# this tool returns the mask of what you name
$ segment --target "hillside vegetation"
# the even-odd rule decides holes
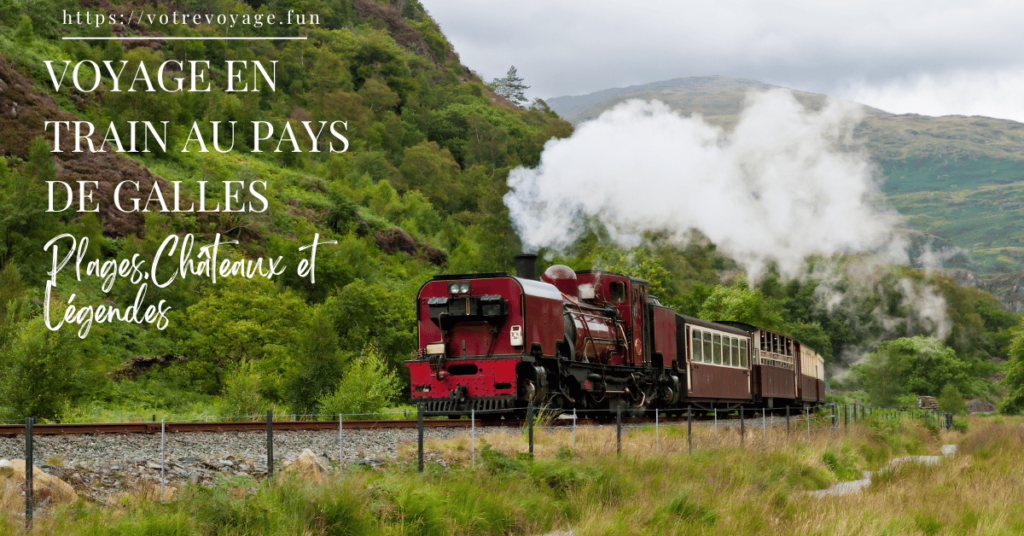
[[[432,19],[416,0],[393,7],[365,0],[291,2],[286,9],[320,14],[321,25],[289,29],[309,38],[303,41],[61,41],[60,34],[110,36],[112,28],[57,28],[62,10],[119,12],[172,10],[174,6],[133,3],[89,5],[60,0],[10,1],[0,13],[0,151],[0,310],[3,398],[7,418],[54,417],[86,407],[119,408],[127,412],[170,411],[183,414],[275,407],[310,413],[334,389],[353,355],[384,355],[390,369],[403,374],[400,364],[415,347],[413,296],[422,282],[440,271],[508,270],[519,243],[503,211],[504,178],[511,167],[536,164],[544,141],[571,133],[571,126],[550,113],[516,107],[495,96],[463,65]],[[195,234],[197,245],[211,244],[216,233],[239,243],[219,250],[228,259],[282,257],[294,265],[299,246],[311,243],[315,232],[339,244],[318,250],[315,285],[296,276],[294,268],[273,280],[235,278],[212,284],[208,278],[183,278],[163,289],[149,287],[145,302],[167,301],[169,324],[166,330],[125,322],[94,323],[85,339],[76,338],[77,327],[53,332],[45,329],[42,307],[49,260],[42,244],[63,232],[90,239],[87,259],[152,259],[165,236]],[[252,153],[253,133],[241,128],[232,153],[52,153],[43,137],[43,120],[80,120],[127,129],[127,121],[170,121],[169,147],[181,147],[192,123],[268,121],[275,126],[307,120],[347,120],[350,148],[346,153],[309,152]],[[277,61],[276,91],[240,93],[53,92],[43,60],[128,60],[130,73],[144,62],[154,79],[163,60],[210,60],[214,85],[225,86],[224,60]],[[198,201],[199,181],[206,181],[208,198],[224,199],[223,181],[266,182],[267,211],[260,213],[121,213],[109,205],[115,183],[136,180],[146,195],[155,183],[171,193],[171,182],[180,181],[184,207]],[[58,318],[73,293],[77,304],[133,304],[138,287],[117,276],[106,293],[100,278],[63,272],[52,297]],[[99,180],[97,199],[107,200],[100,214],[46,213],[46,181]],[[134,355],[185,355],[187,363],[145,373],[136,381],[114,382],[107,375]],[[113,28],[123,35],[198,36],[209,28],[134,25]],[[202,3],[210,12],[269,13],[270,5],[224,1]],[[245,405],[229,398],[255,387],[258,397]]]
[[[175,9],[179,4],[82,2],[67,0],[0,0],[0,313],[0,419],[120,420],[155,414],[168,418],[235,417],[264,413],[367,412],[407,400],[407,371],[401,364],[416,347],[415,296],[420,285],[435,274],[509,270],[520,245],[502,201],[511,168],[537,165],[546,140],[571,135],[572,127],[541,103],[522,109],[495,95],[464,65],[419,1],[297,0],[284,4],[223,0],[183,3],[184,8],[252,15],[291,10],[320,14],[320,25],[274,29],[309,38],[295,41],[64,41],[61,35],[201,36],[216,30],[183,26],[58,27],[63,10],[121,13]],[[942,373],[921,376],[913,366],[893,369],[905,388],[885,393],[884,402],[900,403],[950,386],[963,395],[999,400],[1006,390],[998,384],[1018,318],[985,292],[961,287],[948,278],[899,267],[882,267],[876,286],[865,290],[847,279],[827,282],[846,296],[837,307],[822,307],[816,295],[820,280],[782,281],[775,275],[751,287],[713,244],[698,240],[684,248],[655,233],[633,250],[615,246],[600,222],[590,222],[590,230],[565,252],[541,251],[542,267],[559,262],[577,269],[601,268],[645,277],[663,303],[709,319],[746,321],[785,331],[820,351],[840,378],[848,365],[887,340],[907,339],[899,363],[943,361]],[[42,246],[63,232],[89,240],[84,260],[153,262],[165,237],[194,235],[197,247],[228,239],[217,255],[232,262],[282,257],[292,268],[271,279],[181,277],[165,288],[150,286],[143,303],[165,302],[167,324],[86,321],[81,311],[90,306],[126,307],[137,300],[139,286],[122,275],[76,275],[71,267],[60,272],[48,300],[46,288],[52,257]],[[62,153],[53,153],[42,122],[85,120],[126,130],[129,121],[170,121],[168,147],[181,147],[192,123],[266,121],[278,128],[318,120],[347,120],[350,149],[342,154],[309,150],[253,153],[254,133],[241,128],[233,152],[75,153],[61,140]],[[276,91],[225,93],[114,92],[105,78],[96,92],[53,92],[44,61],[121,60],[155,70],[164,60],[210,60],[212,82],[224,87],[224,60],[277,61]],[[140,192],[181,190],[183,207],[198,202],[203,188],[210,199],[224,199],[228,180],[243,185],[240,202],[259,202],[249,187],[265,181],[265,212],[121,212],[108,206],[116,183],[137,181]],[[100,213],[47,212],[47,181],[98,181],[97,199],[108,200]],[[938,334],[936,326],[920,319],[913,301],[928,288],[949,305],[950,326],[935,346],[914,345],[913,336]],[[297,252],[317,234],[325,241],[316,256],[316,283],[296,274]],[[847,389],[869,389],[880,371],[870,360],[841,380]],[[61,330],[47,329],[46,308],[52,319],[71,318]],[[811,259],[812,263],[856,264],[859,259]],[[178,267],[166,262],[156,274],[162,281]]]

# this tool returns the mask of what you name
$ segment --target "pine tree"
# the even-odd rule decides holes
[[[531,87],[526,86],[522,83],[525,79],[518,77],[516,68],[511,66],[505,78],[499,78],[494,80],[494,91],[503,97],[517,103],[525,103],[527,100],[523,92]]]

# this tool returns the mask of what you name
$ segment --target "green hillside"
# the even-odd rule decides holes
[[[408,374],[401,364],[416,346],[413,299],[421,283],[440,272],[509,270],[520,245],[501,204],[506,174],[517,165],[536,165],[545,140],[570,135],[572,127],[551,113],[518,107],[493,94],[460,59],[419,2],[377,3],[370,0],[298,1],[280,5],[224,0],[189,4],[91,3],[62,0],[8,0],[0,6],[0,301],[0,420],[34,415],[69,419],[158,413],[182,416],[254,414],[270,408],[296,412],[320,411],[346,371],[381,357],[392,374]],[[76,277],[74,268],[61,271],[48,302],[45,294],[50,255],[42,245],[62,233],[90,240],[84,260],[154,262],[165,237],[194,235],[197,251],[217,238],[239,242],[219,249],[218,256],[231,262],[281,257],[288,270],[272,279],[181,277],[163,289],[149,284],[142,306],[163,302],[167,323],[107,321],[80,312],[103,306],[123,310],[137,300],[140,284],[122,275]],[[285,15],[289,11],[320,14],[319,25],[237,30],[229,34],[305,36],[305,41],[66,41],[61,35],[211,37],[224,35],[222,27],[148,24],[59,26],[63,10],[128,16],[133,11],[169,12],[177,8],[251,16]],[[54,91],[44,62],[127,61],[126,71],[158,82],[163,61],[210,61],[211,92],[115,92],[105,76],[96,92]],[[99,147],[108,124],[128,133],[130,121],[169,121],[168,152],[73,152],[70,134],[61,139],[61,153],[50,153],[53,131],[43,132],[46,121],[90,120],[98,129],[92,140]],[[222,204],[229,181],[242,185],[238,202],[259,202],[251,187],[266,198],[266,210],[245,213],[161,211],[152,191],[159,187],[169,205],[178,185],[183,207],[199,206],[201,193]],[[47,180],[68,182],[97,181],[98,213],[47,213]],[[276,91],[225,93],[227,60],[276,62]],[[239,122],[233,151],[179,152],[196,121],[207,141],[212,139],[211,121]],[[347,152],[313,151],[301,121],[347,121]],[[298,150],[255,152],[254,120],[301,133]],[[318,248],[315,284],[296,273],[301,249],[317,235],[338,243]],[[115,186],[129,180],[124,190],[153,204],[149,213],[116,210],[112,201]],[[143,363],[115,376],[139,379],[116,382],[112,373],[135,356],[184,356],[148,370]],[[73,306],[77,312],[59,332],[46,329],[45,306],[49,305],[54,324]],[[169,278],[179,264],[160,262],[158,278]],[[174,88],[173,69],[162,80]],[[329,411],[355,411],[344,404]]]
[[[496,95],[465,65],[418,1],[298,0],[271,3],[222,0],[162,3],[55,0],[0,0],[0,419],[121,420],[156,414],[170,419],[249,416],[273,409],[280,413],[363,413],[408,401],[403,362],[417,346],[414,298],[421,284],[435,274],[510,270],[521,245],[503,202],[508,172],[518,166],[537,166],[545,141],[571,135],[572,126],[542,105],[523,108]],[[913,376],[889,399],[935,393],[949,384],[965,395],[998,400],[1004,390],[993,381],[1002,366],[990,358],[1007,355],[1016,316],[1000,310],[991,295],[954,284],[951,278],[890,266],[879,289],[850,295],[840,306],[826,311],[815,304],[816,281],[782,281],[773,276],[751,289],[713,244],[698,242],[682,248],[654,232],[636,249],[617,247],[599,221],[589,221],[588,232],[565,252],[539,251],[543,264],[564,263],[576,269],[601,268],[644,277],[661,302],[689,315],[750,322],[788,332],[820,351],[839,372],[848,356],[873,351],[877,342],[936,332],[908,303],[908,293],[939,292],[950,306],[951,326],[941,344],[929,346],[921,359],[945,359],[950,372]],[[208,79],[217,89],[209,92],[115,91],[110,77],[102,77],[95,90],[54,89],[45,62],[124,62],[132,77],[174,85],[180,70],[159,71],[164,62],[210,61]],[[318,24],[233,29],[148,22],[92,26],[59,23],[65,11],[128,17],[133,12],[164,13],[180,8],[260,18],[292,12],[319,14]],[[99,127],[88,139],[102,147],[109,127],[127,133],[134,121],[167,121],[166,152],[75,152],[71,135],[62,136],[57,153],[44,122],[88,121]],[[211,276],[194,266],[165,287],[155,283],[169,278],[218,239],[217,260],[239,267],[280,258],[287,269],[272,277]],[[275,89],[227,94],[227,61],[276,62]],[[77,189],[95,182],[97,212],[47,211],[48,184],[57,180]],[[304,128],[319,121],[347,121],[348,151],[316,151]],[[47,241],[66,234],[81,242],[82,272],[70,265],[51,279],[52,253],[43,249]],[[196,136],[213,139],[215,121],[240,125],[231,152],[174,151]],[[222,37],[228,35],[307,37],[290,41],[191,40],[65,40],[61,37]],[[718,121],[729,122],[743,92],[725,98],[713,91],[690,96],[697,103],[715,103]],[[291,127],[299,139],[271,138],[277,150],[257,149],[256,121],[280,133]],[[168,237],[195,238],[193,257],[180,261],[161,249]],[[264,208],[243,212],[162,209],[162,204],[203,207],[207,203]],[[315,280],[296,269],[317,234],[321,243],[316,257]],[[130,208],[134,198],[150,212],[115,209],[114,192],[123,185],[120,199]],[[109,318],[111,307],[125,317],[136,302],[139,318]],[[161,311],[154,319],[143,312],[151,306]],[[917,189],[905,195],[936,195]],[[95,81],[86,73],[83,88]]]

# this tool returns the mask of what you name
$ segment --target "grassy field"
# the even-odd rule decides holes
[[[35,534],[282,534],[529,535],[571,529],[575,535],[686,534],[854,535],[867,534],[1019,534],[1024,531],[1024,469],[1018,457],[1024,442],[1024,427],[1020,418],[968,418],[968,433],[942,432],[919,421],[870,419],[844,430],[830,431],[824,420],[812,423],[811,438],[795,419],[792,436],[782,426],[765,430],[752,424],[742,445],[737,428],[695,427],[693,452],[689,452],[685,427],[668,427],[639,429],[623,434],[623,454],[615,454],[615,427],[579,429],[574,453],[571,430],[538,428],[534,459],[527,455],[525,433],[496,433],[477,436],[474,469],[470,435],[426,444],[428,464],[424,475],[414,469],[415,446],[406,446],[400,462],[384,470],[350,469],[317,486],[293,477],[260,482],[246,478],[224,479],[212,488],[188,487],[165,505],[144,498],[143,491],[114,507],[82,503],[59,508],[36,519]],[[943,443],[959,443],[959,454],[934,467],[908,464],[876,476],[871,486],[860,494],[816,499],[808,493],[839,481],[860,478],[861,470],[877,470],[895,456],[907,454],[937,454]],[[0,533],[21,534],[23,523],[13,515],[0,523]]]

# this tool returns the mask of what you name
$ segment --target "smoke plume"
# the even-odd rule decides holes
[[[905,240],[895,231],[899,215],[881,205],[876,169],[851,136],[861,117],[860,106],[831,99],[821,111],[806,111],[787,89],[752,94],[734,130],[728,132],[710,125],[699,116],[683,117],[660,102],[628,101],[608,111],[595,120],[580,125],[571,137],[547,142],[537,169],[513,169],[505,202],[526,248],[564,249],[583,233],[587,219],[597,218],[623,247],[637,245],[644,230],[666,231],[683,243],[695,228],[745,269],[751,282],[758,280],[774,262],[784,277],[801,277],[807,256],[873,252],[890,262],[907,262]]]

